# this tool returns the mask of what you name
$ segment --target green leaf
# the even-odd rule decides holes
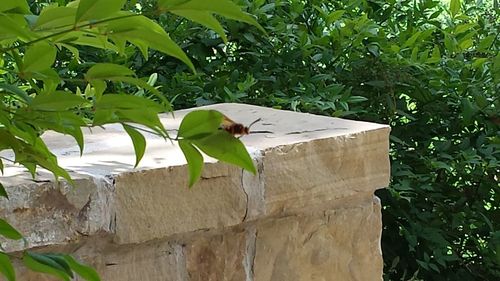
[[[50,263],[46,265],[50,266],[54,263],[55,263],[60,266],[61,269],[65,272],[72,278],[74,278],[73,272],[63,256],[59,254],[53,254],[47,253],[49,254],[42,254],[38,255],[41,259],[38,261],[42,262],[46,261]],[[32,255],[37,255],[34,253],[32,253]]]
[[[450,12],[452,17],[454,17],[460,12],[461,6],[461,1],[459,0],[451,0],[450,3]]]
[[[56,91],[51,93],[45,93],[37,95],[33,100],[30,106],[33,110],[46,111],[63,111],[86,104],[88,101],[74,94],[69,92],[60,91]]]
[[[65,27],[73,25],[75,21],[76,13],[77,9],[72,7],[63,7],[47,6],[41,11],[39,16],[35,24],[34,29],[47,29]]]
[[[28,40],[31,38],[31,34],[28,27],[27,28],[27,23],[23,16],[24,15],[2,14],[0,12],[0,40],[14,38],[24,40]]]
[[[214,133],[219,130],[224,117],[221,113],[215,110],[196,110],[192,111],[185,116],[180,124],[178,136],[184,139],[195,139],[202,138],[206,136]]]
[[[124,66],[116,64],[106,63],[97,63],[88,70],[85,77],[88,81],[99,79],[100,80],[110,80],[117,77],[128,76],[133,76],[136,74],[132,70]]]
[[[71,256],[67,255],[64,255],[64,257],[71,269],[80,276],[84,279],[88,281],[99,281],[101,280],[97,272],[92,268],[87,266],[80,263]]]
[[[15,281],[16,279],[15,272],[9,257],[3,252],[0,252],[0,271],[5,277],[8,281]]]
[[[419,31],[415,33],[408,39],[406,41],[402,46],[402,48],[408,47],[412,47],[416,41],[419,37],[422,32],[420,31]]]
[[[24,56],[23,65],[23,72],[33,72],[45,70],[51,67],[55,60],[57,52],[56,47],[53,46],[45,42],[39,42],[28,47]]]
[[[7,199],[9,198],[7,193],[3,185],[0,182],[0,196],[3,197],[7,198]],[[0,170],[3,170],[3,166],[2,168],[3,164],[1,163],[0,164],[1,169]],[[1,162],[1,159],[0,161]]]
[[[179,140],[179,145],[186,159],[188,164],[189,174],[189,187],[192,187],[200,178],[203,167],[204,162],[203,157],[196,147],[193,146],[192,143],[186,140]]]
[[[227,38],[223,28],[217,19],[213,15],[208,12],[204,11],[190,10],[173,10],[172,13],[203,25],[217,32],[226,44],[227,42]]]
[[[8,223],[5,220],[1,219],[0,220],[0,235],[12,240],[19,240],[23,238],[21,234],[14,228]]]
[[[132,140],[136,156],[136,162],[134,167],[137,167],[145,152],[146,146],[146,141],[144,136],[138,131],[132,127],[128,125],[124,124],[122,124],[123,127]]]
[[[66,281],[70,281],[70,277],[63,267],[57,263],[53,260],[43,255],[30,252],[26,252],[23,256],[23,262],[26,267],[32,270],[37,272],[46,273],[60,278]]]
[[[3,0],[0,2],[2,2],[0,6],[0,12],[18,13],[21,14],[31,14],[27,1],[23,0]]]
[[[477,50],[480,51],[487,51],[492,45],[496,37],[496,35],[490,35],[482,39],[478,45]]]
[[[219,130],[219,131],[201,139],[196,139],[192,141],[194,145],[206,154],[221,161],[236,165],[256,175],[256,170],[252,160],[244,145],[240,140],[223,130]]]
[[[242,11],[240,7],[230,0],[207,1],[203,0],[190,0],[186,1],[170,0],[159,0],[158,3],[160,9],[174,13],[181,11],[190,10],[208,12],[217,14],[227,18],[247,23],[255,26],[261,30],[262,32],[266,33],[262,26],[250,15]]]
[[[109,17],[114,13],[120,11],[126,1],[127,0],[80,0],[76,14],[75,23],[88,20],[94,20]]]
[[[98,101],[95,104],[96,111],[104,109],[142,109],[150,111],[154,111],[156,115],[156,113],[160,113],[164,108],[159,104],[153,101],[143,97],[136,96],[124,94],[106,94]]]
[[[109,22],[106,27],[107,31],[110,34],[109,38],[114,41],[128,41],[137,46],[144,52],[147,59],[147,48],[151,48],[172,56],[180,60],[190,67],[193,72],[195,72],[194,66],[182,49],[172,40],[162,27],[150,19],[144,16],[134,16]],[[124,16],[129,15],[135,15],[128,12],[121,12],[120,15]]]
[[[0,83],[0,92],[3,91],[5,91],[15,95],[25,102],[29,104],[32,100],[32,98],[24,91],[19,88],[15,85],[3,83]]]

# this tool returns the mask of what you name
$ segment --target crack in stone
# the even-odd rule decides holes
[[[246,221],[248,215],[249,209],[249,195],[245,189],[244,182],[244,171],[242,168],[241,173],[241,187],[244,193],[245,193],[246,199],[245,209],[245,213],[243,217],[242,222]]]
[[[256,247],[257,231],[255,226],[251,225],[247,230],[246,247],[246,251],[245,256],[243,261],[242,261],[245,272],[246,277],[245,281],[254,281],[254,268],[256,252]]]

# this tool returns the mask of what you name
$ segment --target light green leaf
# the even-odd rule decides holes
[[[23,238],[21,234],[14,228],[8,223],[5,220],[1,219],[0,220],[0,235],[12,240],[19,240]]]
[[[452,17],[454,17],[460,12],[461,8],[461,1],[459,0],[451,0],[450,3],[450,12]]]
[[[190,67],[193,72],[195,71],[194,66],[182,49],[172,40],[162,27],[150,19],[144,16],[134,16],[109,22],[106,26],[110,39],[114,41],[119,40],[126,40],[139,47],[143,53],[146,53],[146,47],[154,49],[176,58],[180,60]],[[126,12],[121,12],[120,15],[124,16],[133,14]]]
[[[0,6],[0,12],[4,12],[24,14],[31,14],[27,1],[23,0],[3,0],[0,2],[2,2]]]
[[[221,161],[236,165],[256,175],[256,170],[252,160],[244,145],[240,140],[223,130],[220,130],[204,138],[192,140],[192,143],[198,148],[206,154]]]
[[[39,42],[28,47],[24,56],[23,64],[23,68],[24,72],[32,72],[41,71],[50,68],[54,62],[56,57],[57,51],[55,47],[45,42]]]
[[[146,141],[144,136],[138,131],[132,127],[128,125],[124,124],[122,124],[123,127],[132,140],[135,152],[136,158],[136,162],[134,166],[135,167],[137,167],[140,161],[144,155],[146,147]]]
[[[9,257],[3,252],[0,252],[0,271],[5,277],[8,281],[15,281],[16,279],[15,272]]]
[[[54,91],[56,92],[40,94],[35,97],[30,105],[33,110],[44,111],[64,111],[75,107],[82,106],[88,103],[88,101],[70,92],[58,91]]]
[[[63,255],[72,270],[79,275],[84,279],[88,281],[99,281],[101,280],[99,276],[96,271],[92,268],[87,266],[80,263],[71,256],[67,255]]]
[[[105,18],[110,16],[114,13],[120,11],[126,1],[127,0],[80,0],[76,14],[75,23],[88,20],[93,20]]]
[[[207,1],[205,0],[190,0],[186,1],[168,0],[159,0],[158,3],[160,9],[174,13],[179,11],[188,10],[200,11],[214,13],[222,16],[227,18],[247,23],[255,26],[265,33],[265,31],[252,16],[242,11],[240,7],[230,0]]]
[[[3,185],[0,182],[0,196],[3,197],[7,198],[8,200],[8,195]],[[3,162],[2,164],[0,159],[0,167],[3,173]]]
[[[98,63],[91,67],[87,72],[85,77],[88,81],[97,79],[104,80],[108,80],[112,79],[116,77],[127,76],[132,76],[136,74],[130,69],[124,66],[116,64],[106,63]]]
[[[48,6],[42,10],[35,24],[35,29],[50,29],[70,26],[74,24],[77,10],[76,8],[66,7],[62,7]]]
[[[478,45],[477,50],[480,51],[487,51],[492,45],[497,35],[492,34],[482,39]]]
[[[32,270],[37,272],[46,273],[60,278],[66,281],[70,281],[70,276],[66,273],[64,268],[57,263],[50,259],[40,254],[30,252],[26,252],[23,256],[23,262],[26,267]]]
[[[336,21],[342,17],[342,16],[345,12],[345,10],[338,10],[331,12],[327,17],[327,24],[330,24]]]
[[[30,32],[28,32],[29,28],[27,27],[27,23],[23,16],[24,15],[2,14],[0,12],[0,40],[13,38],[25,40],[30,40],[31,36]]]
[[[180,125],[179,130],[178,136],[184,139],[197,139],[205,137],[218,131],[219,130],[224,117],[220,112],[213,110],[196,110],[187,114],[183,119]]]
[[[412,47],[422,32],[421,31],[417,31],[419,32],[416,32],[408,39],[406,41],[401,48]]]
[[[203,157],[199,151],[192,144],[192,143],[186,140],[179,140],[179,145],[186,159],[188,164],[189,174],[189,187],[192,187],[200,178],[203,167],[204,162]]]

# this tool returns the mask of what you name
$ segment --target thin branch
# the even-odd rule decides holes
[[[75,31],[81,28],[98,25],[99,24],[116,20],[133,17],[137,16],[141,16],[141,14],[134,14],[130,15],[120,16],[118,17],[105,19],[84,24],[80,25],[76,25],[72,27],[59,32],[58,32],[41,37],[31,41],[21,43],[15,46],[0,49],[0,53],[3,53],[11,51],[26,46],[58,36],[73,31]]]

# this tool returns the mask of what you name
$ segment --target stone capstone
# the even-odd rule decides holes
[[[20,167],[7,165],[1,180],[11,199],[1,199],[0,215],[24,234],[26,241],[0,241],[5,250],[14,254],[26,249],[43,252],[66,252],[95,267],[104,280],[245,281],[357,281],[382,280],[382,254],[380,249],[381,225],[381,206],[373,191],[389,185],[389,127],[384,125],[236,104],[219,104],[196,109],[217,109],[235,121],[247,124],[261,118],[251,129],[257,132],[241,138],[254,160],[258,173],[254,175],[206,156],[202,179],[191,190],[187,186],[188,172],[185,159],[177,145],[146,133],[147,145],[146,154],[138,167],[134,169],[135,157],[130,139],[120,126],[111,125],[85,132],[86,145],[82,158],[75,142],[70,137],[48,132],[43,137],[50,148],[75,180],[75,187],[62,182],[56,182],[42,169],[34,180]],[[165,115],[160,118],[173,137],[183,116],[192,110],[175,111],[175,118]],[[50,276],[31,272],[16,264],[18,280],[53,280]],[[0,153],[2,157],[13,157],[8,151]]]

